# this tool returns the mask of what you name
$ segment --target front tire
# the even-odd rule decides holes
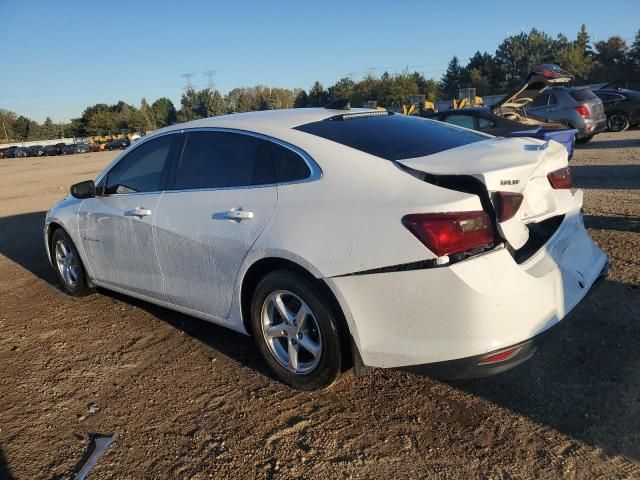
[[[627,130],[630,126],[630,121],[627,115],[620,113],[616,112],[611,114],[607,119],[607,125],[609,130],[613,132],[621,132]]]
[[[65,292],[72,296],[84,296],[91,293],[91,289],[87,286],[86,275],[81,259],[73,242],[67,233],[63,229],[58,229],[52,234],[51,245],[51,251],[52,261],[61,283]]]
[[[261,355],[276,377],[284,383],[296,389],[305,390],[316,390],[328,387],[337,380],[341,372],[343,362],[338,324],[335,314],[327,301],[317,287],[299,274],[286,270],[279,270],[268,274],[260,280],[254,292],[251,307],[251,325],[256,344]]]

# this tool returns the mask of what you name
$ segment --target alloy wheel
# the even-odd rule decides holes
[[[318,323],[311,309],[304,300],[297,295],[287,290],[278,290],[270,294],[263,303],[261,311],[261,323],[263,336],[270,352],[280,365],[293,373],[303,375],[312,372],[319,364],[322,354],[322,339]]]
[[[627,119],[624,115],[620,114],[612,114],[609,119],[609,129],[614,132],[624,131],[628,128]]]
[[[57,240],[55,248],[55,253],[56,265],[61,277],[69,288],[74,289],[77,287],[78,283],[79,265],[75,255],[69,246],[62,240]]]

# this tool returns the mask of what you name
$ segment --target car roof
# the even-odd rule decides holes
[[[284,109],[237,113],[206,118],[169,126],[159,131],[166,132],[184,129],[213,127],[246,130],[261,133],[277,130],[290,130],[294,127],[308,123],[324,120],[328,118],[340,115],[347,115],[357,113],[373,113],[380,114],[381,110],[359,108],[347,110],[337,110],[321,108],[298,108],[294,109]]]
[[[612,93],[625,94],[636,95],[640,95],[640,91],[618,88],[600,88],[602,89],[595,90],[594,93],[602,92],[605,93]]]

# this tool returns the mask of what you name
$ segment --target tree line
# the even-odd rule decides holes
[[[477,52],[463,65],[457,56],[453,57],[440,80],[429,79],[419,72],[384,73],[379,76],[370,74],[356,81],[349,77],[342,78],[326,89],[318,80],[308,90],[279,88],[260,86],[235,88],[225,95],[213,88],[184,90],[178,109],[169,98],[162,97],[150,104],[143,98],[139,107],[120,101],[114,105],[98,104],[86,108],[80,117],[63,124],[54,124],[49,117],[41,124],[11,111],[0,109],[0,138],[17,141],[36,140],[68,136],[81,137],[125,130],[149,131],[175,123],[224,114],[273,109],[323,106],[337,98],[349,98],[353,106],[362,106],[364,102],[373,101],[384,107],[397,107],[407,102],[409,95],[423,94],[431,101],[454,98],[462,87],[475,87],[478,95],[503,93],[518,84],[533,66],[545,63],[556,63],[576,76],[576,84],[610,83],[622,87],[640,88],[640,29],[630,45],[621,37],[613,36],[605,40],[592,42],[586,27],[582,25],[573,41],[562,34],[553,37],[536,29],[509,36],[498,46],[494,54]]]

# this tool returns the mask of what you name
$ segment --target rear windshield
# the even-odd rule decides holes
[[[570,94],[575,100],[580,102],[590,100],[597,98],[595,94],[590,90],[590,89],[586,88],[584,89],[574,90],[570,91]]]
[[[357,113],[353,118],[345,119],[341,116],[331,118],[298,126],[294,128],[391,161],[425,156],[486,139],[488,137],[473,132],[461,129],[439,122],[420,118],[394,114],[357,117]]]

